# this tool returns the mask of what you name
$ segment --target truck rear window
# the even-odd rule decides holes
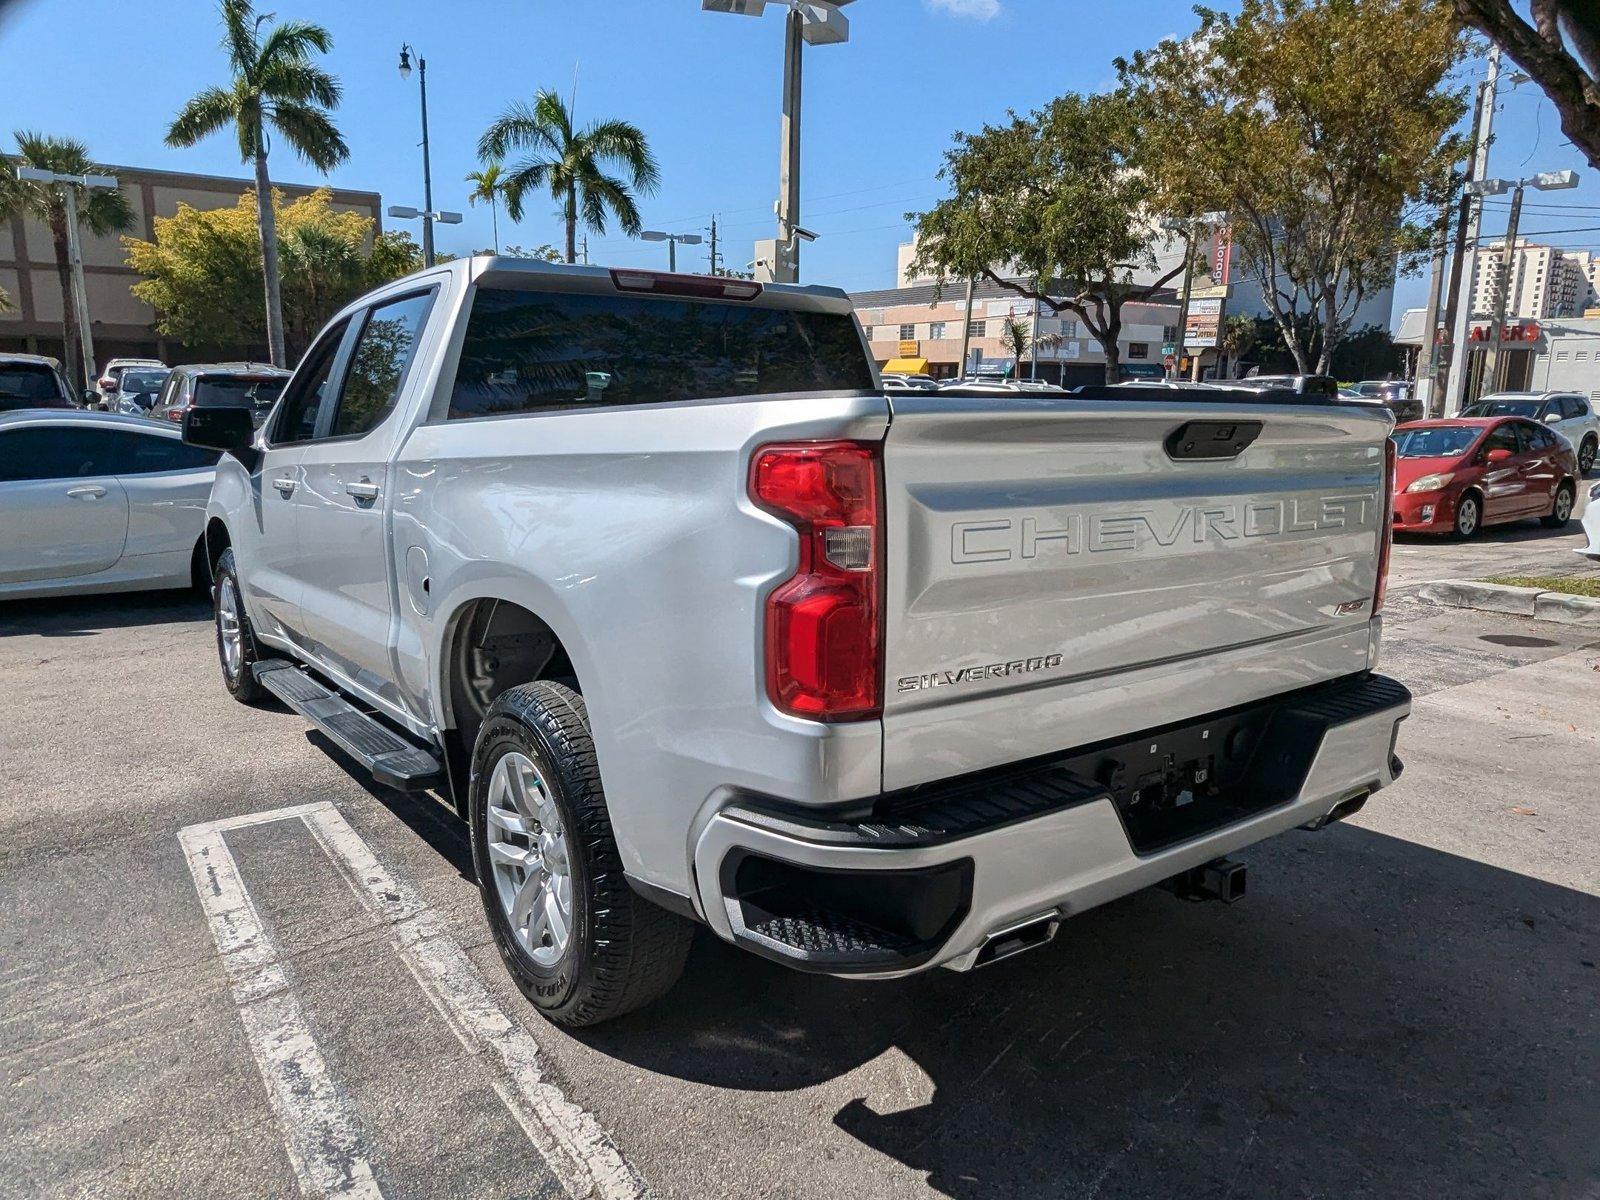
[[[579,407],[603,407],[801,392],[872,389],[872,374],[851,315],[755,308],[747,304],[647,297],[555,294],[484,288],[476,292],[447,417],[451,419],[520,414]]]

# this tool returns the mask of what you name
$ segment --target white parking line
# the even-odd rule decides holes
[[[485,1062],[495,1089],[570,1197],[628,1200],[648,1194],[642,1181],[595,1119],[544,1078],[536,1043],[524,1028],[495,1003],[459,945],[445,933],[438,914],[380,864],[366,844],[330,802],[320,802],[188,827],[179,834],[226,967],[245,1029],[285,1135],[302,1191],[309,1196],[381,1196],[362,1149],[353,1107],[333,1083],[222,835],[229,829],[300,818],[372,916],[383,926],[411,973],[469,1053]]]

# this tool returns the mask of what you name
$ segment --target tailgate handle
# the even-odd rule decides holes
[[[1170,458],[1181,461],[1216,461],[1236,458],[1260,436],[1264,424],[1259,421],[1225,421],[1208,420],[1187,422],[1171,432],[1164,441],[1165,449]]]

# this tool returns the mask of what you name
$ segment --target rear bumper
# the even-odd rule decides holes
[[[886,797],[870,811],[824,817],[744,797],[721,809],[705,826],[695,848],[697,886],[708,923],[725,939],[804,971],[892,978],[938,965],[967,970],[998,932],[1077,914],[1294,827],[1324,823],[1331,812],[1391,783],[1401,771],[1393,752],[1398,725],[1410,711],[1410,695],[1395,681],[1369,674],[1103,745]],[[1119,755],[1155,753],[1165,761],[1224,743],[1241,727],[1257,731],[1231,787],[1205,799],[1182,802],[1153,821],[1141,810],[1137,782],[1105,767]]]

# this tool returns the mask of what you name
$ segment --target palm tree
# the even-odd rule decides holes
[[[206,88],[186,102],[173,121],[166,138],[168,146],[187,147],[231,124],[235,128],[242,161],[254,161],[265,289],[266,321],[270,355],[274,364],[285,366],[284,336],[274,203],[268,170],[269,128],[302,158],[324,174],[349,157],[344,139],[327,114],[339,104],[341,89],[335,78],[312,63],[311,53],[327,54],[332,38],[322,26],[295,20],[274,25],[262,36],[261,27],[273,14],[256,15],[250,0],[221,0],[220,6],[225,35],[222,43],[234,75],[229,86]]]
[[[605,233],[608,213],[613,214],[624,232],[634,237],[642,226],[633,193],[651,194],[659,183],[659,169],[640,128],[620,120],[599,121],[580,131],[574,128],[571,112],[556,92],[541,89],[532,105],[513,103],[483,134],[478,144],[478,156],[486,164],[504,160],[512,149],[530,152],[511,169],[502,186],[509,216],[516,222],[522,217],[524,199],[532,190],[545,189],[561,203],[566,229],[566,262],[575,263],[580,213],[585,228],[599,234]],[[611,163],[619,164],[630,178],[626,181],[604,173],[602,166]]]
[[[500,254],[497,216],[498,202],[505,180],[503,168],[497,160],[486,164],[482,169],[470,173],[465,177],[466,181],[475,185],[468,197],[469,204],[475,206],[480,202],[488,202],[491,206],[495,254]]]
[[[50,229],[63,305],[63,359],[68,377],[75,385],[86,384],[89,366],[80,362],[78,321],[71,299],[72,276],[69,253],[66,208],[62,185],[20,181],[9,171],[0,171],[0,217],[20,214],[34,217]],[[19,131],[14,134],[18,157],[22,164],[64,174],[76,175],[108,173],[92,161],[85,145],[75,139],[50,137],[34,131]],[[127,198],[117,190],[75,188],[80,232],[101,235],[128,230],[135,221]]]
[[[1001,341],[1014,356],[1015,365],[1013,378],[1021,380],[1023,359],[1028,353],[1032,343],[1030,322],[1020,317],[1010,316],[1003,320],[1001,331]]]

